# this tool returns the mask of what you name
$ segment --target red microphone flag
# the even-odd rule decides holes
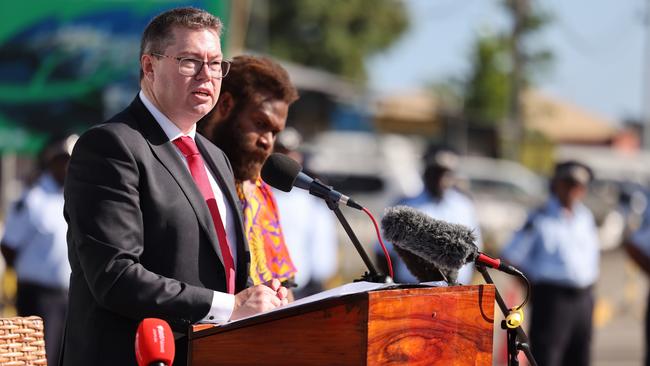
[[[174,359],[175,349],[174,338],[171,329],[166,321],[156,318],[145,318],[139,325],[137,331],[135,341],[135,353],[138,366],[149,366],[155,363],[166,365],[172,365]]]

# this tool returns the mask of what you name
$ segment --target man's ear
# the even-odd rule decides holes
[[[144,76],[144,78],[151,80],[153,79],[153,69],[152,56],[148,54],[143,54],[141,57],[141,66]]]
[[[220,95],[217,105],[217,111],[222,119],[228,118],[230,114],[234,109],[235,101],[231,94],[229,92],[225,92]]]

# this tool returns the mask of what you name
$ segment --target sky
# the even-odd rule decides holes
[[[642,23],[646,0],[540,0],[533,3],[551,13],[553,20],[534,40],[554,53],[552,68],[537,79],[537,87],[550,96],[576,104],[590,112],[608,119],[614,123],[630,118],[638,118],[650,114],[643,102],[645,91],[643,80],[648,78],[644,71],[644,44],[647,31]],[[414,89],[453,78],[461,78],[468,73],[471,44],[479,32],[495,32],[508,29],[509,21],[497,0],[405,0],[411,23],[409,29],[388,49],[368,59],[370,87],[378,93],[395,93]]]

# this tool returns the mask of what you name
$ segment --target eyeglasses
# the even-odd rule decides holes
[[[176,60],[179,65],[179,72],[181,75],[193,77],[199,74],[203,68],[203,65],[207,65],[212,77],[218,79],[222,79],[228,74],[230,67],[230,62],[225,60],[219,61],[214,60],[212,61],[205,61],[184,57],[176,57],[155,53],[151,54],[155,56],[168,58]]]

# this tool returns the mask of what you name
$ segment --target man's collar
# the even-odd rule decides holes
[[[581,209],[582,203],[580,202],[576,202],[569,208],[563,206],[556,194],[552,194],[548,202],[548,207],[551,213],[556,214],[565,213],[569,213],[573,214]]]
[[[192,128],[187,135],[182,133],[182,131],[168,118],[160,111],[156,107],[146,96],[142,89],[139,93],[139,96],[145,107],[150,112],[161,127],[168,138],[172,141],[182,136],[189,136],[194,140],[196,132],[196,125],[193,125]]]

